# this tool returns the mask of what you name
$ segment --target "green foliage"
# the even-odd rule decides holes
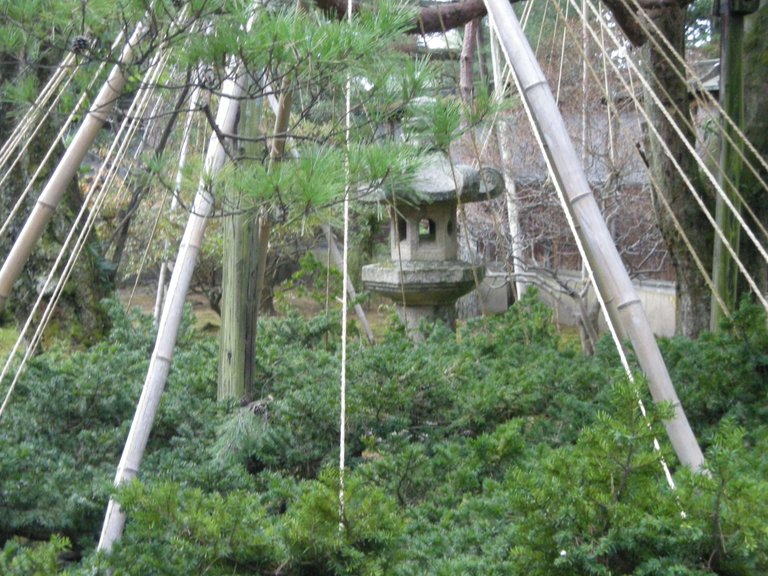
[[[170,575],[207,574],[218,575],[233,574],[235,569],[243,573],[261,573],[265,568],[277,564],[275,555],[280,549],[275,543],[275,529],[257,495],[249,492],[234,492],[224,495],[164,482],[149,487],[136,481],[119,492],[120,505],[132,519],[135,529],[129,529],[109,557],[100,558],[95,561],[100,567],[119,569],[119,573],[128,575],[163,574]]]
[[[459,136],[462,118],[462,103],[457,99],[439,98],[415,101],[411,106],[411,121],[404,124],[412,132],[408,135],[412,138],[424,139],[426,144],[431,144],[436,150],[448,151],[450,144]]]
[[[145,375],[154,337],[151,321],[134,313],[127,315],[113,302],[111,309],[113,329],[107,340],[85,352],[52,351],[33,360],[19,384],[0,428],[0,491],[4,513],[0,515],[0,534],[20,534],[37,537],[57,532],[67,534],[75,544],[90,543],[96,535],[121,449],[126,437]],[[145,472],[175,479],[203,478],[206,469],[197,445],[214,430],[209,418],[215,413],[215,349],[211,342],[200,341],[191,331],[192,317],[188,314],[179,339],[180,345],[156,422],[145,467]],[[152,452],[163,448],[162,459]]]
[[[325,265],[311,252],[307,252],[299,261],[299,269],[285,285],[285,289],[294,289],[298,295],[312,297],[316,302],[323,304],[330,298],[336,298],[341,293],[342,285],[342,273],[336,268]]]
[[[306,482],[296,503],[288,509],[284,523],[283,533],[294,574],[322,574],[375,575],[385,573],[397,557],[402,524],[400,513],[393,500],[382,491],[363,482],[356,476],[348,477],[345,482],[345,503],[343,520],[340,525],[338,502],[338,473],[323,473],[319,480]]]
[[[758,306],[745,304],[734,315],[721,332],[704,334],[696,341],[681,339],[662,341],[662,351],[669,366],[672,378],[677,386],[679,395],[683,398],[686,412],[695,429],[704,434],[726,416],[734,418],[737,423],[751,427],[768,425],[768,408],[765,385],[768,374],[768,330],[765,319],[765,314]]]
[[[437,326],[417,345],[395,330],[375,347],[351,347],[348,366],[347,469],[343,530],[339,529],[338,482],[338,317],[328,315],[308,320],[295,316],[261,322],[257,347],[257,403],[244,407],[214,403],[215,347],[189,330],[189,316],[139,480],[116,493],[129,517],[125,534],[109,557],[91,554],[68,569],[56,563],[66,544],[60,538],[33,548],[8,539],[0,567],[8,573],[47,573],[88,574],[110,569],[116,574],[241,574],[546,575],[760,575],[768,571],[768,482],[768,429],[763,420],[766,318],[754,308],[742,308],[724,333],[692,342],[676,339],[663,343],[671,371],[686,382],[679,394],[695,426],[704,419],[708,476],[680,469],[665,439],[663,423],[671,408],[650,403],[644,382],[629,384],[605,343],[591,359],[561,344],[548,310],[531,293],[503,316],[469,321],[457,335]],[[76,547],[92,548],[153,338],[149,321],[115,310],[111,339],[89,351],[68,355],[49,353],[36,359],[1,430],[0,487],[3,491],[2,534],[47,539],[51,534],[66,533]],[[660,459],[670,462],[677,488],[669,489]],[[642,416],[637,399],[643,399],[649,416]],[[707,403],[705,389],[720,399]],[[725,373],[723,382],[711,373]]]
[[[70,548],[70,542],[65,538],[54,534],[49,541],[31,546],[18,539],[8,541],[0,552],[0,572],[5,576],[47,576],[58,573],[61,566],[59,556]]]

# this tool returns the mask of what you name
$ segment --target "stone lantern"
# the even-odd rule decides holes
[[[455,328],[455,301],[475,288],[484,277],[485,268],[481,265],[472,264],[458,260],[457,209],[459,202],[463,204],[493,198],[503,191],[503,181],[499,172],[489,168],[476,169],[465,165],[451,165],[447,155],[435,154],[427,158],[415,178],[409,191],[387,193],[378,191],[363,200],[388,203],[391,221],[390,244],[391,258],[389,262],[363,266],[362,281],[367,290],[387,297],[398,303],[398,311],[411,338],[419,338],[419,327],[422,322],[442,321]]]

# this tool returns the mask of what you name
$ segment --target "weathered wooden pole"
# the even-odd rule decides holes
[[[744,15],[757,10],[758,2],[747,0],[720,0],[720,75],[719,98],[723,111],[734,123],[721,119],[720,163],[718,177],[718,182],[736,210],[740,210],[739,190],[743,161],[743,142],[736,130],[744,130],[744,88],[743,71]],[[714,244],[712,277],[715,289],[729,310],[734,310],[737,304],[739,271],[734,259],[726,249],[720,235],[715,235]],[[734,213],[726,205],[722,197],[718,194],[716,198],[715,220],[735,252],[739,252],[741,228]],[[710,330],[717,331],[725,315],[714,294],[711,306]]]
[[[257,271],[259,260],[258,240],[259,234],[258,203],[248,191],[230,187],[225,196],[223,227],[223,264],[219,369],[217,395],[218,401],[230,398],[249,402],[253,400],[253,376],[255,364],[255,343],[259,298],[256,292]],[[259,128],[259,114],[256,108],[261,106],[260,102],[248,101],[241,106],[239,135],[249,138],[257,137]],[[244,153],[245,161],[257,161],[256,143],[252,140],[243,140],[239,147]]]
[[[224,270],[222,282],[222,314],[221,318],[219,372],[217,395],[219,400],[233,397],[250,400],[255,358],[255,344],[258,316],[264,286],[271,229],[271,220],[268,207],[263,206],[256,215],[256,202],[248,204],[248,214],[241,213],[246,206],[229,206],[234,212],[225,219],[225,237]],[[275,116],[274,135],[271,142],[268,170],[284,156],[286,136],[292,103],[292,94],[288,80],[284,79],[274,109]],[[241,196],[237,199],[238,203],[246,199]]]
[[[115,103],[120,96],[127,80],[127,67],[133,60],[135,48],[147,32],[146,27],[140,22],[122,51],[119,61],[113,68],[81,124],[74,138],[41,193],[20,234],[10,251],[0,271],[0,310],[1,312],[34,247],[42,235],[56,208],[63,197],[69,184],[94,140],[104,124]]]
[[[156,341],[141,395],[117,471],[115,479],[116,486],[129,482],[137,475],[144,453],[153,422],[168,375],[186,297],[197,260],[204,232],[214,201],[210,188],[210,180],[222,167],[226,158],[224,143],[219,141],[215,130],[210,138],[204,169],[204,174],[201,178],[173,271],[157,334]],[[220,133],[231,134],[235,128],[239,107],[239,100],[244,94],[243,85],[244,75],[238,72],[223,83],[216,121]],[[114,543],[122,534],[126,517],[117,502],[110,498],[98,546],[99,551],[109,551]]]
[[[539,134],[544,153],[555,178],[562,190],[566,209],[573,217],[577,230],[594,273],[597,286],[603,295],[612,321],[630,341],[641,368],[645,374],[654,402],[669,402],[675,409],[673,417],[665,422],[667,433],[680,462],[696,471],[703,465],[703,455],[678,398],[642,306],[596,202],[545,77],[538,64],[509,3],[504,0],[485,0],[488,12],[520,88],[522,97],[530,111],[533,119],[533,130]]]

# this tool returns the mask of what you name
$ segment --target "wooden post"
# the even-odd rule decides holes
[[[257,203],[247,190],[232,189],[226,192],[223,224],[224,232],[219,371],[217,394],[218,401],[233,398],[249,402],[253,400],[253,378],[255,355],[255,341],[259,299],[256,290],[257,271],[260,253],[258,249],[259,221],[256,211]],[[246,137],[256,136],[259,128],[257,102],[249,101],[242,106],[239,133]],[[243,141],[240,147],[248,161],[256,156],[255,143],[251,141]]]
[[[504,0],[485,0],[488,11],[514,73],[523,98],[533,117],[533,130],[540,135],[543,151],[553,174],[563,193],[564,209],[571,214],[595,276],[597,287],[603,295],[612,321],[630,340],[639,363],[646,376],[654,402],[669,402],[675,409],[673,417],[665,422],[667,433],[681,463],[697,471],[703,465],[703,455],[678,398],[642,306],[596,202],[545,77],[539,66],[510,5]]]

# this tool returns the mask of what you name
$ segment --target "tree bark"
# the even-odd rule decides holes
[[[656,200],[657,220],[677,276],[676,285],[677,304],[676,313],[676,333],[695,338],[709,327],[710,291],[665,208]],[[706,262],[712,252],[713,232],[701,210],[691,198],[685,183],[656,137],[649,135],[647,139],[648,160],[652,179],[654,196],[663,195],[700,258]],[[664,107],[681,128],[687,140],[692,143],[696,137],[689,127],[691,123],[687,84],[680,76],[685,77],[684,71],[668,60],[669,56],[661,39],[658,46],[649,41],[644,48],[644,58],[647,68],[650,87],[658,96]],[[693,157],[687,150],[685,144],[650,95],[646,94],[645,105],[651,122],[682,168],[695,184],[699,183],[697,166]],[[659,30],[681,55],[685,55],[684,17],[685,7],[674,0],[659,5],[651,15]]]
[[[768,62],[768,25],[768,0],[761,0],[758,12],[745,18],[744,67],[744,85],[745,127],[746,136],[763,158],[768,158],[768,74],[766,74],[766,62]],[[764,223],[768,222],[768,193],[750,171],[745,171],[742,183],[742,191],[745,201],[755,213],[758,219]],[[750,242],[743,242],[742,256],[747,268],[756,278],[758,286],[763,293],[768,293],[768,265]],[[747,160],[756,168],[758,164],[751,152],[747,151]],[[763,181],[768,181],[768,171],[759,169]]]
[[[722,0],[720,4],[721,15],[720,102],[725,113],[742,131],[744,126],[743,44],[744,34],[744,15],[733,13],[731,0]],[[720,161],[718,182],[740,215],[741,208],[738,192],[741,180],[743,145],[731,124],[721,118]],[[735,309],[738,299],[739,270],[734,259],[725,247],[723,240],[715,235],[714,242],[712,276],[715,290],[730,310]],[[718,195],[716,199],[716,222],[738,256],[739,252],[741,229],[735,215],[728,209],[723,198]],[[718,331],[722,320],[726,317],[713,294],[711,306],[711,331]]]
[[[487,11],[483,0],[464,0],[450,3],[439,3],[421,8],[413,24],[406,32],[418,34],[438,33],[463,26],[471,21],[485,16]],[[347,9],[347,0],[316,0],[315,4],[322,10],[338,19],[344,19]],[[353,5],[353,12],[359,10],[359,2],[355,1]],[[511,4],[521,0],[510,0]]]
[[[255,355],[254,345],[257,319],[256,274],[258,255],[256,248],[259,232],[258,220],[253,210],[247,210],[247,201],[241,191],[233,190],[228,192],[225,210],[229,212],[223,223],[224,244],[221,313],[219,376],[217,395],[219,401],[233,398],[245,403],[253,401],[253,370]]]
[[[465,25],[463,45],[460,58],[460,92],[462,100],[468,105],[472,102],[474,94],[474,57],[477,45],[478,30],[480,26],[480,20],[472,20]]]

